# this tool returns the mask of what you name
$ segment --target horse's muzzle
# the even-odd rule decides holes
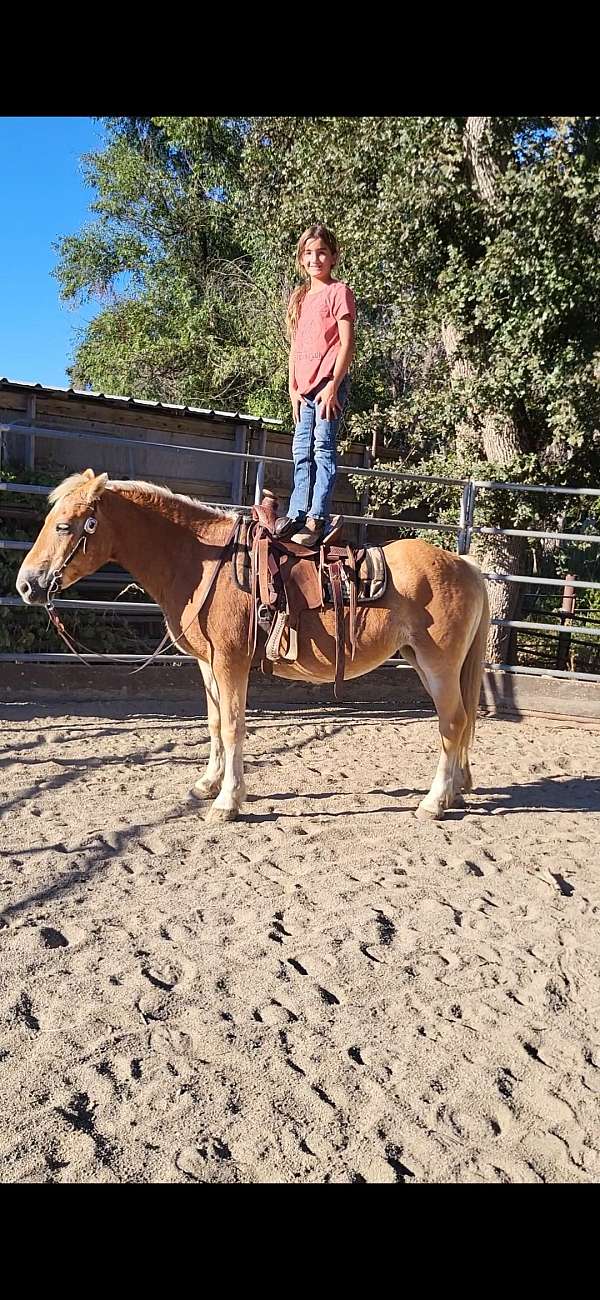
[[[46,604],[48,596],[48,587],[49,575],[24,568],[21,568],[17,577],[16,584],[17,591],[26,604]]]

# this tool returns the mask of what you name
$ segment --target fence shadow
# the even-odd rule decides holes
[[[600,778],[592,777],[567,778],[560,776],[546,777],[532,783],[516,783],[504,786],[476,787],[475,794],[487,796],[486,810],[499,816],[531,810],[553,812],[600,812]]]

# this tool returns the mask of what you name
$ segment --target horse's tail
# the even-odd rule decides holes
[[[490,613],[488,596],[484,579],[481,576],[481,586],[482,606],[479,623],[461,669],[460,684],[463,705],[467,715],[467,720],[459,748],[459,762],[465,774],[465,788],[470,780],[468,757],[468,750],[473,741],[483,673],[483,664],[490,621]]]

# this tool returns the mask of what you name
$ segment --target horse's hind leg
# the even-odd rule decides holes
[[[462,768],[457,765],[457,772],[459,780],[455,783],[456,787],[455,807],[459,805],[463,793],[469,793],[473,788],[473,781],[468,756],[464,758]]]
[[[250,661],[246,659],[237,663],[229,657],[215,654],[213,666],[220,706],[221,738],[224,751],[225,766],[220,793],[211,807],[206,820],[212,822],[234,820],[237,816],[246,795],[243,764],[243,746],[245,735],[245,710]]]
[[[210,739],[210,752],[206,771],[196,782],[192,789],[192,795],[201,799],[214,797],[220,791],[225,769],[225,757],[221,734],[221,715],[217,682],[211,667],[205,662],[198,660],[206,691],[207,705],[207,716]]]
[[[438,713],[441,742],[441,752],[436,773],[430,790],[417,809],[417,816],[421,818],[441,818],[446,810],[462,803],[461,789],[470,787],[470,771],[460,766],[459,758],[467,717],[461,696],[459,674],[449,671],[442,677],[435,677],[427,673],[428,686]]]
[[[461,767],[457,760],[454,766],[453,787],[453,801],[446,806],[464,806],[463,791],[468,793],[472,788],[472,779],[468,759],[464,759],[465,766]],[[426,673],[421,666],[413,649],[409,645],[404,645],[400,648],[403,656],[411,665],[417,673],[429,695],[434,698]],[[445,783],[445,774],[438,769],[437,775],[441,776],[441,780]],[[423,809],[423,816],[431,815],[428,809]]]

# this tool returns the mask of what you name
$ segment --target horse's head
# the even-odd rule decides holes
[[[21,566],[16,581],[17,591],[27,604],[48,604],[61,588],[66,588],[83,576],[94,572],[111,558],[111,539],[109,526],[103,528],[100,501],[108,480],[108,473],[96,475],[91,468],[68,478],[50,493],[49,498],[52,507],[36,540]]]

